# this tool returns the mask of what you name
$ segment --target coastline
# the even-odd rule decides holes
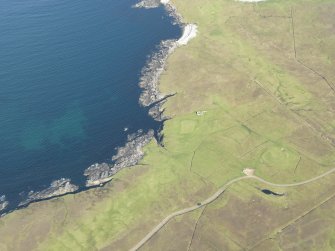
[[[144,0],[133,6],[136,8],[154,8],[162,4],[173,19],[183,29],[182,36],[177,40],[170,39],[162,41],[158,47],[158,50],[151,55],[142,70],[139,85],[142,90],[139,100],[141,106],[149,108],[149,115],[157,121],[162,122],[164,127],[164,120],[170,119],[164,115],[162,107],[169,97],[174,96],[176,93],[168,94],[161,93],[159,86],[160,77],[165,70],[167,61],[170,55],[179,47],[187,45],[190,40],[196,37],[197,33],[197,26],[194,24],[187,24],[182,21],[182,16],[178,13],[176,9],[169,0],[162,0],[158,3],[157,0]],[[138,132],[137,135],[129,135],[126,143],[124,147],[119,147],[116,155],[112,157],[114,164],[100,163],[95,163],[85,170],[84,174],[87,178],[86,187],[96,186],[100,186],[112,180],[116,173],[124,168],[134,166],[140,162],[144,155],[143,149],[154,137],[154,131],[149,131],[148,133]],[[157,140],[158,145],[162,143]]]
[[[1,196],[0,194],[0,212],[6,209],[9,203],[8,202],[6,199],[6,196],[4,195]]]
[[[165,8],[168,13],[183,30],[182,36],[177,40],[165,40],[160,43],[158,51],[151,55],[146,65],[142,70],[139,86],[143,89],[139,101],[141,106],[149,107],[149,115],[153,117],[157,121],[163,122],[169,119],[164,113],[164,109],[162,107],[169,97],[173,96],[177,93],[170,93],[164,94],[160,92],[159,85],[160,77],[166,69],[166,64],[169,57],[177,48],[185,45],[197,35],[197,26],[194,24],[190,24],[183,22],[183,18],[172,3],[168,0],[161,0],[160,2]],[[152,2],[149,0],[145,0],[141,2],[141,8],[147,8],[152,5],[144,4],[147,2]]]
[[[139,130],[138,132],[128,135],[125,145],[117,148],[117,153],[112,158],[112,163],[95,163],[85,169],[83,175],[86,176],[86,184],[84,188],[71,183],[71,179],[66,178],[62,178],[52,181],[49,187],[39,191],[30,191],[25,199],[19,203],[17,207],[7,212],[5,211],[9,204],[4,194],[0,198],[0,217],[17,210],[28,206],[32,203],[48,200],[70,194],[78,193],[94,187],[102,186],[111,181],[116,173],[125,168],[137,165],[141,161],[144,156],[143,148],[155,138],[155,133],[152,129],[146,132]],[[174,5],[168,0],[145,0],[138,3],[134,8],[156,8],[163,5],[174,24],[178,25],[183,29],[182,36],[178,39],[163,40],[153,54],[149,55],[148,59],[141,72],[141,76],[138,84],[142,91],[139,99],[139,103],[142,107],[149,108],[148,112],[151,117],[157,121],[162,122],[162,131],[164,126],[164,121],[170,118],[165,116],[162,107],[169,97],[174,96],[176,93],[168,94],[162,94],[159,89],[159,82],[161,75],[166,69],[166,63],[170,55],[179,47],[187,45],[188,42],[196,36],[197,32],[197,25],[184,23],[181,15],[177,11]],[[157,138],[157,144],[161,144]],[[159,136],[161,132],[157,132]]]
[[[292,96],[301,98],[300,105],[306,100],[318,101],[321,96],[311,92],[306,87],[313,85],[314,79],[303,68],[293,74],[290,68],[294,62],[282,65],[283,75],[278,75],[277,60],[288,59],[284,45],[277,52],[270,46],[285,26],[280,18],[260,18],[251,6],[237,1],[194,1],[174,0],[175,5],[187,20],[198,23],[202,33],[186,47],[175,51],[169,59],[167,70],[161,77],[159,86],[163,93],[178,92],[164,106],[164,115],[173,117],[164,123],[164,147],[158,147],[153,141],[145,147],[145,155],[139,166],[124,169],[116,174],[113,180],[104,186],[30,206],[1,219],[0,241],[5,250],[15,247],[19,250],[59,250],[63,249],[102,250],[131,250],[148,233],[155,233],[144,246],[144,250],[180,250],[195,249],[206,250],[216,247],[226,250],[290,248],[300,243],[310,244],[310,229],[304,227],[319,221],[335,224],[331,221],[334,185],[334,176],[306,185],[303,189],[291,187],[270,190],[286,196],[277,197],[263,193],[261,189],[270,189],[270,184],[297,184],[317,177],[331,168],[334,158],[333,149],[321,136],[308,129],[278,102],[275,90],[267,90],[273,81],[280,80],[284,90],[291,90]],[[211,205],[205,204],[228,182],[242,175],[247,168],[269,181],[268,185],[255,180],[240,183],[216,198]],[[253,20],[246,22],[247,27],[258,27],[271,30],[271,34],[263,34],[268,42],[260,38],[255,30],[248,30],[247,34],[236,28],[236,23],[228,18],[233,14],[242,20],[250,16]],[[318,232],[318,227],[312,234],[318,237],[312,240],[318,249],[327,249],[331,240],[331,230]],[[168,222],[162,220],[191,208],[201,208],[206,210],[192,211]],[[280,4],[268,5],[271,14],[281,15],[283,11]],[[317,110],[322,115],[327,114],[329,102],[320,102],[326,109]],[[306,88],[306,95],[290,87]],[[275,20],[279,30],[268,24],[269,20]],[[330,90],[321,83],[316,88],[325,91]],[[326,125],[331,121],[327,118],[317,122]],[[331,36],[325,36],[325,42],[332,44]],[[162,226],[160,231],[151,232],[155,226]],[[287,224],[298,230],[292,234]],[[300,21],[308,20],[308,14],[304,16]],[[313,120],[313,113],[306,118]],[[269,59],[268,54],[273,55],[274,59]],[[269,235],[274,238],[268,242]],[[307,32],[300,34],[311,35]]]

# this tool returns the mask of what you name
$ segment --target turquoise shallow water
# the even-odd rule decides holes
[[[178,26],[174,26],[162,7],[148,10],[131,8],[136,0],[47,0],[2,0],[0,4],[0,157],[0,195],[6,195],[10,203],[9,209],[14,209],[30,190],[40,190],[46,187],[54,180],[63,177],[71,178],[74,184],[83,186],[85,181],[82,171],[95,162],[109,161],[115,152],[115,147],[123,145],[128,134],[142,128],[145,132],[151,128],[156,129],[161,125],[147,115],[147,110],[139,106],[138,101],[140,91],[138,84],[141,69],[144,65],[148,55],[154,51],[161,40],[178,38],[181,32]],[[124,132],[126,126],[129,130]]]

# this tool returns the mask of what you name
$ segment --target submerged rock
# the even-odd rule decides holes
[[[30,191],[28,195],[28,198],[19,204],[19,206],[23,206],[28,204],[34,201],[41,200],[57,196],[63,195],[74,192],[78,190],[78,186],[71,184],[71,180],[69,179],[62,178],[60,179],[52,182],[50,186],[47,188],[41,191],[36,192],[34,191]]]
[[[7,208],[8,204],[9,204],[7,200],[6,202],[6,197],[7,196],[4,195],[0,196],[0,212]]]
[[[129,135],[127,142],[124,147],[117,148],[117,153],[112,158],[113,164],[101,163],[102,164],[97,163],[89,167],[85,170],[84,175],[87,176],[86,187],[97,186],[105,183],[111,180],[113,175],[123,168],[133,166],[137,164],[141,160],[144,155],[142,150],[144,146],[150,142],[154,136],[154,130],[150,130],[145,135],[141,129],[137,133]]]

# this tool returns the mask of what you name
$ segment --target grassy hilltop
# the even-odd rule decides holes
[[[129,250],[166,216],[177,210],[194,205],[210,196],[228,181],[241,175],[244,168],[253,168],[257,176],[274,183],[292,183],[310,179],[335,167],[335,0],[270,0],[258,3],[243,3],[230,0],[171,0],[187,22],[196,23],[199,29],[198,36],[185,47],[180,48],[169,58],[167,71],[161,79],[161,90],[165,93],[178,93],[166,103],[166,114],[173,118],[165,123],[164,134],[165,148],[159,147],[153,141],[146,149],[146,155],[141,165],[121,171],[112,182],[104,187],[35,204],[0,219],[0,250]],[[200,209],[173,219],[139,250],[335,250],[335,173],[313,183],[291,188],[274,188],[252,180],[235,183],[214,202]],[[284,196],[265,195],[259,189],[269,189]],[[196,116],[195,111],[208,111],[201,116]]]

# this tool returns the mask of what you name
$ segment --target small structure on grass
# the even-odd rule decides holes
[[[206,115],[204,114],[208,111],[196,111],[196,115],[199,116],[201,116]]]

